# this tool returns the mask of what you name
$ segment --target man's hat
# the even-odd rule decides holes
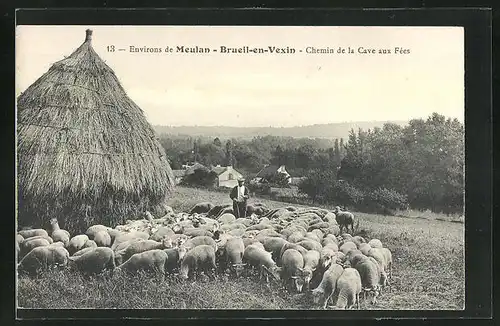
[[[242,177],[240,177],[240,179],[239,177],[237,181],[239,182],[243,182],[246,180]]]

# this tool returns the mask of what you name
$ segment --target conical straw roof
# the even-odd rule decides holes
[[[53,216],[68,229],[81,230],[94,223],[101,223],[113,226],[148,209],[159,214],[164,203],[174,186],[174,177],[165,153],[152,127],[146,119],[142,111],[127,95],[111,68],[102,61],[91,45],[92,31],[87,29],[85,42],[68,57],[57,62],[18,98],[17,117],[18,187],[18,221],[20,225],[42,226]]]

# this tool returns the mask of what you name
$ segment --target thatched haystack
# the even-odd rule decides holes
[[[161,215],[161,208],[174,186],[174,177],[165,153],[152,127],[146,119],[142,111],[127,95],[111,68],[106,65],[91,46],[92,31],[87,29],[85,42],[68,57],[57,62],[19,97],[17,105],[18,213],[18,225],[44,226],[52,216],[58,218],[62,227],[78,232],[92,223],[100,223],[112,226],[143,213],[147,209]]]

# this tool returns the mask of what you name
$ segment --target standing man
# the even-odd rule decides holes
[[[230,197],[233,201],[233,209],[234,213],[237,218],[246,218],[247,199],[249,198],[249,193],[247,189],[244,184],[244,178],[238,178],[238,185],[231,190]]]

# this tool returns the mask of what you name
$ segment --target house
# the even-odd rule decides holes
[[[290,183],[291,177],[291,176],[286,170],[285,165],[278,166],[276,165],[267,165],[260,171],[256,174],[253,180],[253,181],[260,182],[264,179],[267,179],[277,173],[283,173],[288,176],[287,177]]]
[[[208,168],[202,164],[197,162],[196,161],[193,165],[187,166],[187,168],[183,171],[185,171],[185,175],[188,175],[194,173],[195,170],[199,169],[203,169],[208,171],[210,169]]]
[[[223,187],[232,188],[238,184],[237,180],[239,179],[237,178],[243,177],[243,175],[232,167],[232,166],[223,167],[219,165],[218,165],[214,167],[210,170],[216,173],[218,177],[216,185],[218,187]]]
[[[184,176],[194,173],[195,170],[200,169],[204,169],[209,170],[208,168],[203,165],[199,163],[196,162],[192,164],[186,164],[182,165],[182,169],[174,170],[172,170],[174,176],[175,182],[175,184],[180,184],[181,181]]]

